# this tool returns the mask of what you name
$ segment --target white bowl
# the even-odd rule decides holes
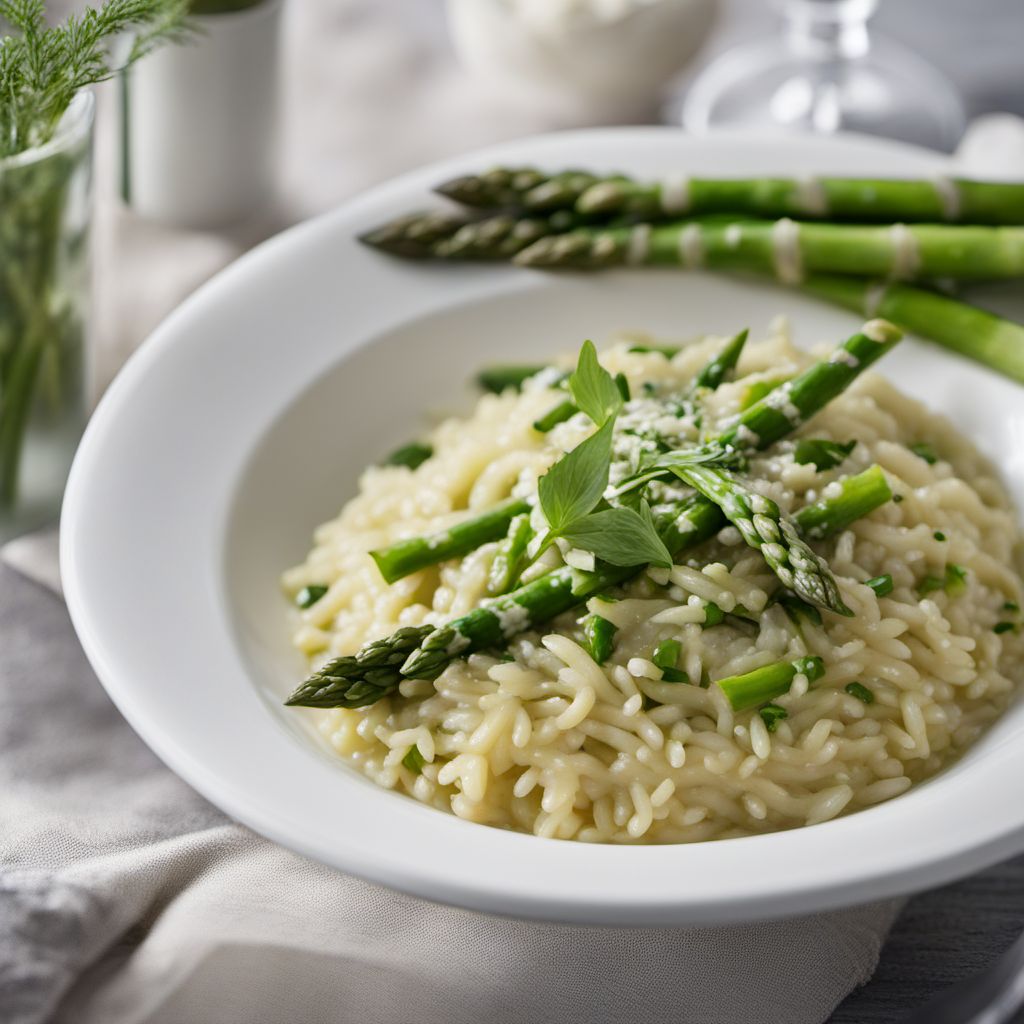
[[[234,817],[281,843],[336,867],[429,898],[487,911],[591,923],[694,923],[748,920],[873,900],[937,884],[1023,850],[1024,709],[1015,706],[955,767],[893,801],[822,825],[770,835],[684,846],[614,847],[546,840],[468,823],[374,785],[320,748],[303,713],[279,705],[304,668],[290,647],[278,575],[306,552],[314,525],[336,514],[364,464],[415,433],[427,411],[470,400],[464,383],[483,363],[545,356],[628,326],[670,335],[764,327],[774,314],[786,310],[803,342],[841,339],[856,326],[855,317],[774,287],[668,270],[560,277],[491,266],[465,267],[409,264],[365,250],[355,234],[430,200],[428,189],[449,176],[498,163],[621,168],[647,177],[682,169],[694,174],[742,175],[760,173],[931,174],[943,169],[940,157],[893,144],[857,139],[771,141],[726,137],[692,140],[672,129],[624,129],[555,135],[503,145],[407,175],[258,248],[197,292],[154,333],[113,384],[90,424],[70,477],[62,527],[62,566],[68,603],[86,652],[113,700],[148,744],[183,778]],[[946,411],[1000,464],[1018,502],[1024,502],[1024,406],[1021,388],[931,346],[910,339],[881,368],[909,392]]]

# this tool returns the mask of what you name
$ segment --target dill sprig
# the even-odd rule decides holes
[[[64,112],[80,89],[105,80],[142,57],[164,41],[181,41],[191,32],[185,18],[190,0],[107,0],[102,6],[69,16],[62,25],[47,25],[43,0],[0,0],[0,157],[9,156],[45,143],[52,137]],[[133,35],[129,46],[115,47],[116,38],[129,31]]]

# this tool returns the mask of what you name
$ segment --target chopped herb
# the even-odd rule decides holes
[[[892,501],[897,504],[901,503],[904,499],[903,495],[899,494],[893,494]]]
[[[620,372],[615,375],[614,382],[624,403],[631,400],[630,386],[628,380],[624,374]]]
[[[642,385],[642,389],[645,395],[650,396],[654,395],[657,390],[657,386],[654,382],[646,381]]]
[[[776,704],[767,704],[759,710],[759,714],[768,732],[774,734],[780,722],[788,717],[788,713],[786,709]]]
[[[945,570],[944,588],[948,594],[953,595],[962,593],[966,587],[967,570],[961,566],[951,563],[947,563]]]
[[[962,593],[966,586],[967,570],[955,563],[946,563],[943,577],[928,575],[922,580],[917,589],[918,595],[922,598],[935,591],[942,590],[952,597]]]
[[[884,574],[865,581],[865,585],[872,589],[878,597],[886,596],[892,592],[894,588],[894,583],[891,574]]]
[[[678,640],[670,639],[659,644],[652,655],[652,660],[655,665],[662,670],[662,681],[672,683],[689,682],[689,677],[677,667],[682,648]]]
[[[933,448],[929,443],[923,442],[908,445],[909,450],[920,457],[930,465],[934,465],[938,460],[938,456]]]
[[[794,461],[800,465],[813,464],[818,471],[822,471],[833,468],[843,462],[850,454],[856,445],[856,439],[843,443],[839,443],[821,439],[802,439],[797,442],[794,451]]]
[[[873,704],[876,695],[869,688],[858,682],[851,682],[844,687],[845,692],[867,705]]]
[[[613,623],[597,614],[590,614],[584,621],[584,636],[589,652],[597,664],[603,665],[611,655],[614,647],[614,638],[617,628]]]
[[[402,759],[402,765],[415,774],[419,775],[426,762],[419,750],[417,745],[413,744],[408,750]]]
[[[723,610],[716,604],[712,602],[706,602],[704,607],[705,613],[705,617],[704,628],[710,628],[718,625],[723,621],[725,616]]]
[[[935,531],[933,534],[934,539],[937,541],[943,542],[947,540],[946,535],[941,531]]]
[[[545,367],[541,365],[499,365],[481,370],[476,379],[480,388],[491,393],[500,394],[507,389],[519,391],[526,380],[542,371]]]
[[[993,631],[997,634],[1001,634],[1015,630],[1015,624],[1008,621],[1001,621],[994,626]]]
[[[317,602],[327,593],[328,587],[324,585],[314,584],[302,588],[295,596],[295,602],[297,606],[303,609],[307,609]]]
[[[1002,606],[1002,610],[1009,612],[1017,612],[1021,609],[1018,603],[1014,601],[1006,601]]]

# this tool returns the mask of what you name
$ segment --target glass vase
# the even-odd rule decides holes
[[[70,464],[86,418],[86,338],[89,294],[89,230],[91,211],[91,150],[94,109],[93,93],[84,90],[70,104],[53,138],[41,146],[0,159],[0,542],[57,518]]]

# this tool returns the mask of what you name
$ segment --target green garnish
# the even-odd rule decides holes
[[[938,456],[932,446],[926,442],[921,442],[908,445],[909,450],[920,457],[930,465],[934,465],[938,460]]]
[[[524,382],[546,368],[542,365],[496,365],[484,369],[477,374],[476,381],[481,389],[494,394],[500,394],[509,389],[520,391]]]
[[[626,375],[620,372],[615,375],[614,381],[623,402],[629,402],[631,397],[630,387]]]
[[[1002,610],[1010,612],[1017,612],[1021,609],[1017,602],[1011,600],[1007,600],[1002,606]]]
[[[865,581],[865,585],[872,589],[878,597],[886,596],[892,592],[894,588],[894,583],[891,574],[884,574]]]
[[[869,688],[858,682],[851,682],[844,687],[845,692],[867,705],[873,704],[876,695]]]
[[[408,750],[402,759],[402,765],[415,774],[419,775],[426,762],[419,750],[417,745],[413,744]]]
[[[6,22],[12,31],[0,37],[0,159],[47,143],[53,136],[61,118],[76,95],[88,86],[100,83],[154,50],[162,41],[179,41],[191,34],[186,19],[190,0],[108,0],[100,7],[69,15],[62,25],[47,27],[43,0],[1,0],[0,21]],[[114,38],[129,33],[132,37],[124,60],[115,62],[111,55]]]
[[[613,623],[597,614],[590,614],[584,621],[584,636],[589,652],[596,663],[602,665],[609,659],[614,647],[614,638],[617,628]]]
[[[896,504],[901,503],[904,499],[903,495],[899,494],[893,494],[892,501]]]
[[[413,442],[397,449],[388,455],[380,465],[387,466],[403,466],[412,470],[418,467],[433,455],[433,447],[417,442]]]
[[[935,531],[933,534],[934,539],[937,541],[943,542],[947,540],[946,535],[941,531]]]
[[[759,714],[768,732],[774,734],[780,722],[788,717],[788,711],[777,704],[767,704],[759,710]]]
[[[994,625],[993,632],[997,634],[1002,634],[1011,631],[1015,629],[1015,624],[1008,621],[1002,621]]]
[[[689,682],[689,677],[677,667],[682,648],[680,641],[673,639],[663,641],[657,646],[652,656],[652,661],[662,672],[662,681],[671,683],[684,682]]]
[[[774,380],[767,380],[754,382],[747,386],[740,401],[740,411],[744,411],[754,405],[771,392],[786,382],[786,377]]]
[[[721,608],[716,604],[712,602],[706,602],[704,606],[705,614],[705,620],[703,624],[703,628],[710,628],[719,625],[724,620],[725,614]]]
[[[306,609],[310,607],[318,601],[327,593],[328,587],[324,585],[315,584],[303,587],[295,596],[295,603],[299,608]]]
[[[856,445],[856,440],[840,443],[822,439],[802,439],[797,442],[794,451],[794,461],[799,464],[813,464],[818,471],[822,471],[833,468],[843,462],[851,453]]]
[[[917,589],[918,595],[922,598],[935,591],[942,590],[950,596],[956,596],[962,593],[966,587],[967,571],[963,567],[953,563],[946,563],[943,577],[928,575],[922,580]]]
[[[673,358],[681,349],[676,346],[658,346],[634,345],[628,348],[628,352],[632,353],[645,354],[655,353],[660,354],[667,359]]]
[[[588,340],[582,346],[575,371],[568,378],[568,388],[577,407],[582,411],[600,428],[619,413],[625,400],[615,379],[599,363],[595,346]]]

